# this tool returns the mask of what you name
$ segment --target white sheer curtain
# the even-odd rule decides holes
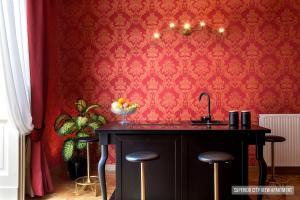
[[[31,98],[30,87],[30,76],[27,31],[26,0],[0,0],[0,51],[1,57],[0,67],[2,68],[4,77],[4,82],[1,83],[5,85],[5,89],[0,95],[4,95],[6,97],[7,109],[10,123],[12,123],[18,130],[21,135],[29,134],[33,128],[32,121],[30,96]]]

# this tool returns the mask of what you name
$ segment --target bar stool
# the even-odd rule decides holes
[[[227,163],[233,160],[234,160],[234,158],[231,154],[223,152],[214,151],[211,151],[200,154],[198,157],[198,160],[204,162],[211,164],[214,164],[214,200],[219,200],[219,176],[218,171],[219,163]]]
[[[157,153],[153,152],[146,151],[143,151],[139,152],[134,152],[126,155],[126,160],[130,162],[138,162],[140,163],[140,167],[141,185],[141,200],[145,200],[145,195],[146,197],[145,190],[145,181],[144,166],[144,162],[149,161],[155,160],[159,158],[160,157]]]
[[[271,174],[272,172],[271,177],[268,178],[267,183],[271,185],[285,185],[288,181],[288,179],[284,177],[280,176],[275,176],[275,167],[274,160],[275,162],[274,156],[275,158],[274,147],[274,143],[279,142],[283,142],[287,139],[283,138],[285,137],[273,135],[269,135],[264,137],[266,142],[271,142],[271,169],[272,167]]]
[[[81,137],[76,140],[79,142],[86,142],[87,162],[87,176],[80,177],[75,180],[75,193],[76,195],[80,195],[81,192],[87,190],[91,190],[94,194],[96,197],[99,190],[98,188],[99,182],[98,176],[90,176],[90,162],[89,147],[90,143],[99,141],[98,140],[98,138],[90,137]]]

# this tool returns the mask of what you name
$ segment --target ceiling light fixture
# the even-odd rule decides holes
[[[163,33],[171,30],[176,31],[186,36],[190,35],[191,33],[196,31],[200,31],[206,28],[206,24],[205,21],[200,21],[198,25],[199,26],[194,27],[188,22],[185,23],[181,26],[177,26],[174,22],[170,22],[169,24],[169,28],[166,28],[159,32],[157,30],[153,35],[154,39],[159,39]],[[219,27],[217,31],[214,31],[221,35],[223,35],[225,31],[225,28],[223,27]]]

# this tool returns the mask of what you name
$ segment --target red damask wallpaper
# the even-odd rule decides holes
[[[118,119],[110,111],[110,103],[118,97],[127,97],[141,105],[140,110],[130,118],[141,120],[187,120],[206,114],[206,103],[199,103],[197,99],[200,92],[207,91],[211,96],[213,118],[227,119],[228,111],[234,109],[242,110],[247,109],[252,111],[252,121],[257,122],[258,113],[300,113],[300,1],[296,0],[158,0],[57,0],[57,15],[53,16],[57,26],[56,31],[51,32],[49,39],[57,51],[52,57],[49,75],[49,83],[47,121],[44,140],[50,165],[54,166],[62,162],[60,152],[63,140],[57,136],[53,129],[54,118],[63,110],[74,111],[73,104],[78,97],[82,97],[91,102],[97,102],[103,105],[102,113],[110,120]],[[170,21],[180,24],[188,22],[195,26],[201,20],[205,20],[207,26],[215,30],[221,26],[225,27],[225,35],[221,37],[208,31],[194,32],[188,37],[172,32],[167,32],[161,36],[160,40],[153,40],[152,33],[168,26]],[[114,162],[114,149],[110,146],[109,163]],[[254,152],[250,149],[250,161],[254,161]]]

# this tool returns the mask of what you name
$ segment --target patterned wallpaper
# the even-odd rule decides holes
[[[44,140],[46,145],[48,157],[51,167],[61,163],[60,150],[63,140],[56,135],[53,129],[54,118],[61,110],[74,111],[73,102],[79,97],[83,97],[89,101],[101,103],[104,107],[101,111],[110,120],[118,119],[110,111],[110,103],[118,97],[124,96],[141,105],[140,110],[130,119],[145,120],[187,120],[207,114],[205,101],[199,103],[197,99],[200,92],[207,91],[211,96],[212,116],[216,119],[227,119],[228,111],[234,109],[242,110],[247,109],[252,111],[252,121],[257,122],[258,113],[300,113],[300,0],[176,0],[58,0],[57,13],[57,31],[50,34],[53,45],[57,47],[57,54],[50,68],[47,122]],[[201,20],[205,20],[206,24],[214,30],[221,26],[225,27],[225,35],[221,37],[208,31],[196,32],[187,37],[173,32],[167,32],[157,41],[153,40],[152,33],[168,26],[170,21],[180,24],[188,22],[195,26]],[[109,163],[114,162],[114,149],[110,146]],[[250,152],[250,162],[254,161],[253,148]]]

